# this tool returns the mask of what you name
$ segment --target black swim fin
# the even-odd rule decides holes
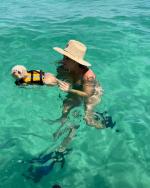
[[[97,112],[93,115],[95,115],[95,119],[98,121],[101,121],[103,125],[105,125],[106,128],[111,127],[109,128],[113,128],[115,126],[116,122],[113,122],[112,117],[109,115],[108,115],[107,111],[102,112],[104,113]]]

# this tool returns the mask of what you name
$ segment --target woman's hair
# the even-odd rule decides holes
[[[88,71],[89,68],[86,66],[79,64],[78,64],[80,69],[82,69],[84,71]]]

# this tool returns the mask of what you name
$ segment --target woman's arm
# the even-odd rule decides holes
[[[88,94],[86,92],[78,90],[72,89],[71,89],[67,92],[72,93],[73,93],[83,97],[88,97]]]
[[[62,81],[58,79],[57,80],[57,81],[61,90],[63,90],[65,92],[76,94],[80,96],[86,97],[87,96],[88,96],[86,92],[74,89],[72,89],[70,88],[70,84],[66,82]]]
[[[91,77],[90,79],[86,80],[84,80],[83,85],[83,91],[88,95],[86,96],[90,96],[89,97],[93,95],[95,91],[96,81],[95,79]]]
[[[83,85],[83,91],[78,90],[74,89],[69,89],[69,92],[72,93],[76,94],[80,96],[87,97],[89,97],[93,95],[95,91],[95,88],[96,82],[94,78],[89,79],[91,80],[84,80]]]

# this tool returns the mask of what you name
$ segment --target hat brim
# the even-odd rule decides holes
[[[88,66],[91,66],[91,64],[86,61],[82,59],[79,59],[75,57],[68,52],[58,47],[54,47],[53,49],[59,53],[70,58],[71,59],[82,65],[90,67]]]

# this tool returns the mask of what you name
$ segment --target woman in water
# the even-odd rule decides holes
[[[70,112],[70,110],[76,106],[80,105],[82,101],[84,101],[85,113],[85,120],[87,124],[87,125],[92,126],[96,128],[105,128],[105,125],[101,122],[95,119],[93,114],[93,110],[96,105],[101,101],[102,92],[102,88],[101,87],[96,79],[96,76],[93,71],[88,68],[92,65],[83,59],[86,52],[86,46],[80,42],[75,40],[70,40],[67,45],[65,49],[57,48],[59,47],[54,47],[54,50],[63,55],[63,61],[62,59],[61,64],[57,69],[57,78],[61,80],[64,80],[64,82],[59,82],[59,85],[60,89],[68,93],[65,100],[63,102],[63,108],[61,120],[62,124],[66,121],[68,113]]]

